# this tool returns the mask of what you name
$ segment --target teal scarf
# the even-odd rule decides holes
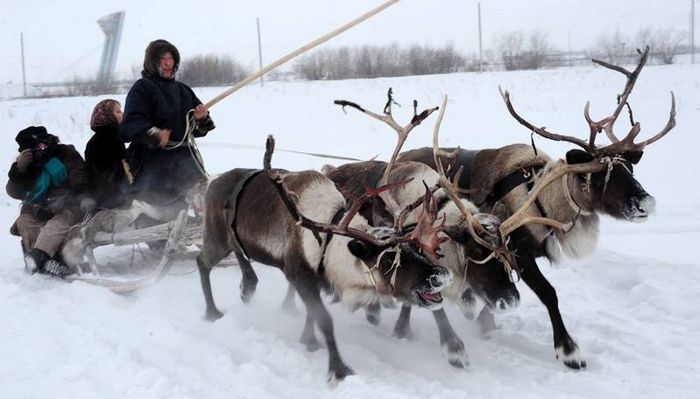
[[[56,157],[52,157],[42,166],[42,171],[37,180],[33,191],[30,195],[30,202],[37,203],[42,202],[51,186],[57,187],[66,182],[68,175],[65,165]]]

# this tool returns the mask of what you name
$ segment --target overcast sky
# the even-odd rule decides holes
[[[86,77],[97,73],[104,37],[96,22],[99,17],[118,11],[126,11],[126,16],[116,70],[119,77],[130,76],[134,68],[142,63],[143,52],[148,42],[157,38],[165,38],[177,46],[184,58],[200,53],[216,53],[232,55],[250,69],[257,69],[256,16],[261,20],[264,64],[270,62],[380,4],[381,0],[263,0],[243,2],[235,0],[195,1],[172,0],[155,2],[140,0],[105,1],[37,0],[3,0],[0,18],[0,83],[21,83],[20,31],[24,33],[27,82],[61,81],[77,75]],[[588,49],[599,34],[616,30],[625,35],[633,35],[641,27],[650,26],[688,31],[691,0],[501,0],[495,1],[481,0],[484,49],[491,47],[495,36],[505,31],[542,29],[549,32],[551,42],[561,49]],[[379,15],[324,45],[329,46],[390,43],[442,45],[450,42],[462,53],[478,52],[477,0],[402,0]],[[700,0],[696,0],[696,13],[700,12]]]

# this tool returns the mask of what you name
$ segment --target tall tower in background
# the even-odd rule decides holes
[[[105,38],[99,70],[97,78],[98,82],[109,83],[112,81],[115,68],[122,31],[125,12],[121,11],[99,18],[97,22],[105,34]]]

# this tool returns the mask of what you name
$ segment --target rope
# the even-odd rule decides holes
[[[205,179],[210,179],[211,176],[206,172],[201,154],[198,148],[193,132],[197,123],[194,117],[194,110],[189,110],[186,115],[185,133],[180,141],[175,144],[169,144],[163,147],[166,150],[171,150],[182,147],[185,143],[195,164],[198,170]]]
[[[562,187],[564,192],[564,196],[572,210],[578,214],[582,215],[587,216],[592,214],[593,212],[582,209],[574,200],[571,193],[570,188],[569,177],[568,179],[569,174],[564,174],[562,177]]]
[[[321,158],[360,162],[366,160],[347,156],[336,155],[332,154],[316,153],[275,147],[275,152],[284,152],[311,156]],[[237,149],[246,149],[265,150],[265,146],[232,143],[212,142],[208,141],[200,144],[206,147],[221,148],[223,147]],[[376,154],[372,159],[376,158]]]
[[[393,287],[395,283],[398,267],[400,267],[400,261],[401,249],[397,244],[396,246],[387,248],[380,253],[375,263],[371,268],[367,266],[364,262],[360,262],[365,270],[365,274],[368,282],[372,287],[377,288],[377,283],[374,277],[373,270],[379,270],[379,266],[382,259],[388,252],[395,252],[394,258],[392,262],[391,268],[385,273],[385,275],[391,272],[392,274],[390,278],[390,286]]]

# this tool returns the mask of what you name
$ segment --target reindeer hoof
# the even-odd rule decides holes
[[[240,297],[243,303],[249,303],[256,291],[257,284],[257,280],[250,282],[246,282],[246,280],[242,280],[240,284]]]
[[[470,363],[468,356],[464,348],[463,344],[459,341],[458,345],[443,345],[442,349],[444,354],[448,360],[448,363],[452,366],[456,368],[463,368],[467,367]]]
[[[366,308],[366,319],[370,324],[375,325],[379,325],[381,317],[380,308],[379,304],[374,304],[367,307]]]
[[[447,362],[453,367],[461,369],[467,367],[469,364],[469,356],[467,356],[467,352],[464,348],[464,342],[460,339],[455,336],[453,339],[448,339],[441,343],[442,350],[442,354],[447,358]]]
[[[317,340],[315,336],[311,337],[313,338],[307,339],[302,339],[300,340],[303,345],[305,345],[307,351],[310,352],[314,352],[318,350],[322,347],[321,343]]]
[[[497,327],[494,316],[488,307],[484,307],[478,316],[477,320],[480,326],[480,330],[482,334],[486,335],[493,331],[497,329]]]
[[[370,324],[375,325],[375,326],[380,324],[380,318],[375,314],[367,313],[366,315],[366,319]]]
[[[408,340],[412,339],[414,335],[410,327],[410,326],[401,327],[397,326],[394,330],[393,335],[395,338],[402,339],[408,339]]]
[[[205,319],[212,322],[217,320],[223,317],[223,313],[216,309],[212,310],[207,310],[205,315]]]
[[[337,385],[340,381],[344,380],[347,376],[354,375],[354,371],[347,366],[343,365],[341,366],[329,371],[328,378],[328,384],[333,387]]]
[[[586,368],[587,364],[578,346],[574,341],[569,338],[564,344],[560,346],[555,348],[556,358],[560,360],[568,367],[577,370]]]

